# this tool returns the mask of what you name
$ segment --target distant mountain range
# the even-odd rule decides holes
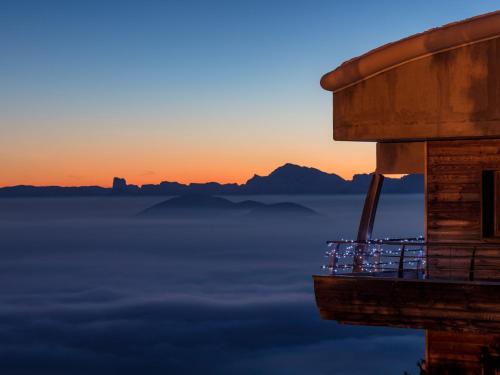
[[[112,189],[96,186],[63,187],[57,186],[33,186],[23,185],[0,188],[0,197],[33,197],[84,196],[141,196],[201,194],[218,195],[289,194],[363,194],[367,191],[371,176],[370,174],[355,174],[352,180],[346,180],[337,175],[324,172],[314,168],[300,166],[288,163],[276,169],[267,176],[261,176],[255,175],[243,184],[221,184],[216,182],[183,184],[176,182],[165,181],[158,184],[148,184],[140,186],[127,184],[125,179],[114,177]],[[405,176],[401,178],[386,178],[384,182],[383,193],[423,193],[423,175],[414,174]]]

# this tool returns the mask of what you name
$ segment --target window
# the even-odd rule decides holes
[[[498,237],[500,240],[500,171],[487,170],[482,172],[482,233],[484,238],[493,237]]]

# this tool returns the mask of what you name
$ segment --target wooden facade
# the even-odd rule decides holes
[[[343,242],[335,240],[329,265],[331,273],[325,276],[314,276],[316,300],[322,318],[349,324],[375,325],[426,329],[426,374],[500,374],[500,10],[428,31],[381,47],[346,62],[322,78],[321,87],[333,92],[333,139],[340,141],[377,141],[377,168],[373,182],[382,181],[376,174],[391,173],[425,173],[425,258],[416,256],[417,263],[425,261],[425,271],[415,270],[413,279],[407,277],[404,269],[405,241],[401,242],[398,270],[384,270],[380,265],[380,248],[385,242],[371,242],[369,237],[351,243],[352,269],[350,274],[338,275],[346,268],[338,268],[337,254]],[[377,200],[370,199],[380,193],[380,184],[372,183],[363,212],[375,213]],[[370,256],[378,259],[375,267],[367,263]],[[388,253],[386,263],[391,265],[392,253]],[[360,229],[366,226],[363,218]]]
[[[427,209],[428,213],[427,234],[428,240],[432,242],[444,241],[449,242],[455,240],[476,242],[494,240],[493,236],[484,237],[482,231],[482,177],[484,171],[500,171],[500,139],[494,140],[475,140],[427,142]]]
[[[478,280],[498,280],[500,273],[488,270],[500,267],[500,237],[495,236],[494,230],[486,230],[486,226],[495,222],[494,194],[489,197],[482,193],[487,182],[484,173],[500,171],[500,139],[479,140],[433,141],[427,142],[426,193],[427,225],[427,239],[431,242],[454,242],[471,243],[470,247],[453,248],[452,246],[433,246],[428,249],[429,254],[446,256],[445,264],[437,258],[429,262],[429,274],[431,278],[441,278],[468,279],[469,275],[467,271],[475,243],[499,243],[499,247],[476,248],[476,258],[479,266],[474,278]],[[460,270],[450,271],[451,266]],[[440,269],[447,268],[446,272]]]
[[[334,102],[334,136],[335,140],[356,141],[380,141],[445,139],[500,136],[500,108],[496,105],[500,99],[500,38],[495,38],[432,54],[393,68],[336,93]]]

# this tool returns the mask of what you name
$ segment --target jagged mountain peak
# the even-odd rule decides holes
[[[318,169],[311,167],[302,166],[295,164],[291,163],[287,163],[277,168],[268,175],[270,176],[286,173],[303,173],[324,174],[329,174]]]

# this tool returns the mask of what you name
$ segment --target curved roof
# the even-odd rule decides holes
[[[345,62],[334,70],[324,75],[321,79],[321,86],[326,90],[335,92],[357,83],[377,74],[407,62],[450,49],[500,36],[500,10],[460,21],[448,24],[384,45]]]

